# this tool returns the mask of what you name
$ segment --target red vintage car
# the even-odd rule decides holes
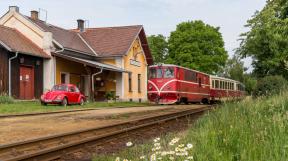
[[[83,105],[85,101],[85,97],[79,90],[75,85],[71,84],[58,84],[60,85],[55,85],[51,90],[45,93],[41,96],[41,103],[42,105],[53,104],[59,104],[63,106],[65,106],[69,104],[76,104]]]

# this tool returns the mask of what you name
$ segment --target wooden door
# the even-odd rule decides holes
[[[34,99],[34,71],[33,67],[20,66],[20,97],[18,98],[26,100]]]

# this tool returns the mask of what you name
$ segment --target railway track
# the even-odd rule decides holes
[[[80,149],[89,145],[94,144],[103,140],[111,138],[116,135],[128,133],[136,130],[140,130],[147,127],[178,119],[185,117],[196,115],[204,112],[210,109],[210,106],[199,109],[195,109],[181,110],[170,111],[169,113],[140,118],[141,119],[136,119],[101,127],[82,130],[67,133],[51,136],[36,139],[20,142],[4,145],[0,146],[0,161],[7,161],[30,160],[53,160],[61,158],[61,156],[71,153],[75,152]]]

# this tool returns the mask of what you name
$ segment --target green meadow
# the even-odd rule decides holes
[[[143,145],[135,145],[126,148],[116,154],[108,156],[98,156],[94,158],[95,161],[120,160],[131,160],[135,161],[146,160],[176,160],[183,161],[187,160],[204,161],[288,161],[288,91],[279,95],[254,99],[250,98],[237,103],[224,103],[221,107],[209,112],[201,118],[194,124],[187,131],[166,136],[160,137],[160,141],[156,142],[152,140]],[[180,140],[173,145],[169,145],[175,138]],[[187,148],[191,143],[194,148]]]

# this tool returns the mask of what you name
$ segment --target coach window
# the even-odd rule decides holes
[[[218,89],[219,87],[219,80],[215,80],[215,88]]]
[[[215,88],[215,80],[212,80],[212,88]]]
[[[232,83],[232,90],[236,89],[234,87],[234,83]]]
[[[225,89],[228,89],[228,82],[225,82]]]
[[[156,78],[156,69],[150,69],[149,74],[149,78]]]
[[[165,68],[164,71],[164,78],[174,78],[174,68],[168,67],[169,68]]]

